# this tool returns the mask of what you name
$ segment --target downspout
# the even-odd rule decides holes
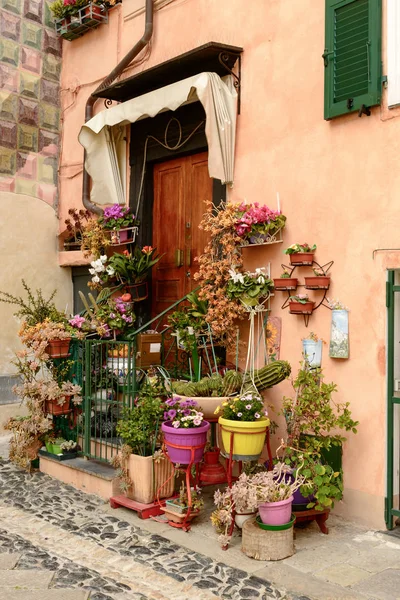
[[[118,64],[89,97],[86,103],[85,110],[85,123],[93,117],[93,109],[97,98],[93,95],[103,90],[113,83],[113,82],[146,46],[152,37],[153,31],[153,0],[146,0],[145,15],[145,27],[143,36],[141,38]],[[84,156],[82,199],[83,206],[91,212],[97,214],[102,214],[102,209],[91,202],[90,197],[90,176],[85,168],[86,156],[86,151],[85,149]]]

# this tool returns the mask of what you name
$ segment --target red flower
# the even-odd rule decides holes
[[[150,254],[153,252],[153,248],[150,246],[144,246],[142,249],[142,253],[149,255]]]

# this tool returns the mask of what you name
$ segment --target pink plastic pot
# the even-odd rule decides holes
[[[269,525],[283,525],[290,522],[291,518],[293,497],[292,495],[288,499],[277,502],[270,502],[262,503],[258,506],[260,517],[263,523]]]
[[[202,460],[204,452],[204,448],[207,441],[207,433],[210,427],[209,422],[203,420],[203,424],[199,427],[185,429],[181,428],[174,429],[170,420],[162,424],[162,429],[169,456],[172,462],[186,465],[192,463],[198,463]],[[197,446],[198,447],[192,452],[192,448]],[[179,448],[173,447],[178,445]]]

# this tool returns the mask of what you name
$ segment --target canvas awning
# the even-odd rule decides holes
[[[86,151],[86,169],[92,179],[91,201],[96,204],[125,203],[126,161],[126,143],[125,126],[147,117],[153,117],[166,110],[174,111],[182,105],[199,100],[203,106],[206,114],[205,130],[208,146],[208,168],[210,176],[229,184],[233,183],[237,93],[233,85],[233,79],[230,75],[222,78],[215,73],[205,72],[153,91],[100,112],[82,126],[78,139]]]

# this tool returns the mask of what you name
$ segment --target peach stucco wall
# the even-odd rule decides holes
[[[399,247],[398,232],[400,174],[398,159],[400,152],[400,122],[395,111],[388,111],[385,98],[381,107],[372,108],[372,116],[359,118],[354,114],[327,122],[323,120],[323,94],[324,2],[283,0],[173,0],[156,11],[154,37],[148,59],[125,74],[141,71],[209,41],[216,41],[243,47],[242,74],[242,112],[238,119],[234,188],[228,193],[231,200],[257,201],[275,207],[277,191],[287,222],[283,245],[246,250],[246,260],[249,267],[271,264],[273,276],[280,276],[280,262],[286,262],[282,250],[292,243],[307,241],[318,245],[316,259],[322,264],[334,259],[330,297],[339,298],[350,308],[350,360],[342,361],[328,358],[328,348],[324,348],[323,365],[327,379],[338,383],[338,399],[351,402],[354,417],[360,421],[359,434],[349,436],[344,455],[346,497],[338,511],[377,527],[383,527],[383,500],[385,493],[385,426],[386,324],[385,291],[386,269],[400,267],[400,252],[371,254],[375,248],[395,248]],[[79,206],[83,150],[77,140],[87,97],[143,33],[143,0],[125,0],[110,13],[110,23],[72,43],[63,42],[62,98],[64,128],[60,177],[60,209],[63,216],[71,204]],[[301,357],[301,338],[313,331],[329,342],[331,314],[326,308],[321,308],[311,317],[308,331],[302,319],[280,309],[284,297],[277,294],[272,301],[272,314],[283,317],[281,357],[290,361],[295,372]],[[283,394],[291,392],[286,381],[268,394],[268,401],[278,407]],[[96,111],[105,108],[99,102]]]

